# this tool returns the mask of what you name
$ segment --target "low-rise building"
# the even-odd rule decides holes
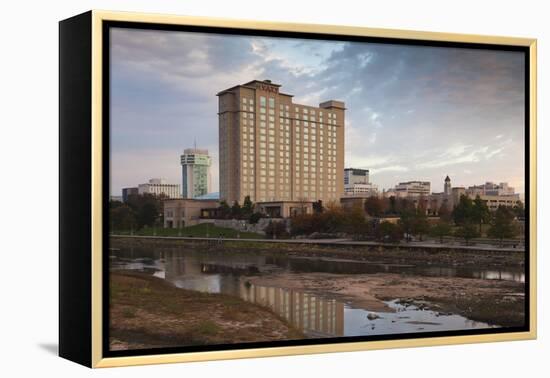
[[[518,205],[519,198],[519,194],[515,194],[513,195],[480,195],[481,200],[485,201],[489,210],[493,210],[493,211],[497,210],[499,206],[513,207]]]
[[[164,228],[177,228],[195,225],[199,223],[204,211],[210,209],[215,209],[219,207],[219,201],[217,200],[180,199],[170,199],[163,201],[164,207]]]
[[[124,202],[126,203],[131,195],[135,195],[139,194],[139,189],[136,187],[129,187],[127,188],[123,188],[122,191],[122,202]]]
[[[377,185],[370,183],[365,184],[344,184],[344,192],[345,196],[364,196],[368,197],[373,196],[378,196],[378,189]]]
[[[273,201],[271,202],[262,202],[256,203],[256,211],[264,214],[272,218],[287,218],[303,214],[309,214],[313,213],[313,201]]]
[[[491,196],[506,196],[515,195],[515,191],[514,188],[509,186],[508,183],[504,182],[497,184],[491,182],[487,182],[484,184],[471,186],[467,188],[467,194],[474,197],[477,195],[484,196],[486,195]]]
[[[139,194],[151,194],[159,196],[163,195],[169,198],[181,198],[181,194],[180,185],[176,184],[170,184],[166,182],[166,180],[158,178],[149,179],[148,183],[141,184],[138,186],[138,190]]]
[[[400,182],[393,190],[397,195],[397,197],[407,197],[424,196],[428,196],[431,192],[430,186],[430,182],[426,181],[410,181],[406,182]]]
[[[364,196],[359,195],[355,196],[348,196],[340,198],[340,204],[342,208],[350,210],[355,208],[359,208],[363,209],[365,208],[365,204],[366,200],[371,196]]]
[[[520,199],[519,194],[515,193],[514,188],[509,187],[507,183],[501,183],[497,185],[490,182],[480,185],[467,187],[452,187],[450,178],[447,176],[445,180],[444,192],[438,193],[432,193],[428,198],[428,209],[429,213],[436,214],[443,204],[451,211],[459,202],[462,195],[466,196],[473,200],[478,196],[485,202],[490,210],[494,211],[500,206],[515,207]]]
[[[374,196],[378,195],[378,187],[369,181],[369,170],[365,169],[348,168],[344,170],[344,196]]]
[[[365,169],[350,168],[346,168],[344,171],[344,185],[361,184],[369,184],[369,170]]]

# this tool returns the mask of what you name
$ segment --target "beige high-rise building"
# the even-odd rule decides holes
[[[324,204],[338,201],[343,194],[345,104],[340,101],[331,100],[321,103],[318,107],[292,103],[293,95],[279,92],[281,85],[275,84],[268,80],[262,81],[255,80],[219,92],[219,146],[220,176],[220,198],[230,203],[237,201],[242,204],[245,197],[249,194],[253,202],[278,201],[311,201],[322,200]]]

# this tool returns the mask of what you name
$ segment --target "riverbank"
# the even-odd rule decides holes
[[[366,262],[374,264],[410,264],[424,266],[470,267],[489,268],[509,267],[522,268],[525,263],[525,252],[520,250],[499,249],[451,248],[440,248],[436,249],[377,243],[373,244],[365,244],[365,242],[347,243],[329,243],[321,241],[291,241],[247,240],[227,239],[222,241],[214,239],[124,236],[110,236],[110,248],[123,248],[130,247],[183,249],[190,248],[197,251],[215,251],[226,252],[237,251],[241,253],[262,254],[277,256],[281,255],[322,259],[346,259]]]
[[[296,239],[275,239],[255,238],[253,232],[244,237],[235,235],[231,236],[221,234],[214,237],[196,236],[157,235],[117,234],[111,234],[110,238],[122,238],[177,241],[201,241],[214,243],[251,242],[273,244],[277,245],[284,244],[301,245],[305,244],[312,245],[341,246],[357,246],[362,247],[410,250],[425,249],[434,252],[447,251],[503,252],[520,253],[526,252],[523,246],[519,242],[508,247],[488,244],[486,242],[477,244],[472,242],[468,244],[452,242],[451,243],[428,241],[421,242],[417,241],[409,242],[402,241],[397,243],[386,243],[374,241],[365,241],[349,239],[308,239],[304,238]]]
[[[303,334],[291,326],[284,320],[265,308],[228,295],[203,293],[195,291],[180,289],[166,281],[144,273],[124,271],[113,271],[110,276],[110,350],[122,350],[179,346],[222,344],[297,339],[305,338]]]
[[[277,273],[279,274],[245,277],[241,278],[251,284],[272,287],[283,287],[288,289],[309,292],[313,294],[336,298],[353,306],[375,312],[390,312],[395,311],[384,302],[397,299],[401,304],[413,304],[422,309],[435,311],[442,314],[457,314],[472,320],[487,323],[494,326],[513,327],[524,325],[525,285],[520,282],[452,277],[408,276],[388,273],[362,274],[296,273]]]

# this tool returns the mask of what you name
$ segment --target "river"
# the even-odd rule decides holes
[[[228,294],[267,307],[311,338],[370,335],[493,328],[490,324],[474,321],[457,314],[437,312],[426,307],[404,302],[397,298],[384,302],[392,311],[373,311],[355,306],[329,293],[310,292],[281,287],[258,285],[248,282],[247,276],[284,273],[299,273],[306,276],[313,273],[354,274],[393,273],[415,276],[432,276],[457,277],[524,282],[525,276],[521,270],[491,270],[429,266],[425,267],[403,264],[379,264],[342,259],[284,256],[216,251],[199,252],[182,248],[151,248],[130,247],[110,250],[110,269],[138,270],[166,280],[181,288],[204,292]]]

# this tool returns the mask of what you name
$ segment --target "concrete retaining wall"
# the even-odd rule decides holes
[[[271,221],[278,222],[285,222],[288,229],[289,225],[288,220],[280,218],[261,218],[257,224],[251,224],[244,220],[230,219],[202,219],[199,223],[209,223],[214,225],[218,227],[229,228],[239,231],[248,232],[253,232],[265,235],[264,230]]]

